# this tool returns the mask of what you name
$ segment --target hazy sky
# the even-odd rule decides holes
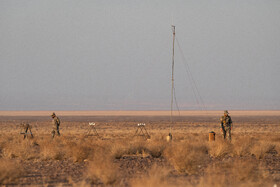
[[[185,66],[187,62],[207,109],[227,109],[231,110],[254,109],[280,109],[280,0],[118,0],[0,0],[0,110],[169,110],[171,95],[172,24],[176,25],[176,35],[183,52],[181,55],[177,43],[175,47],[175,84],[177,100],[180,109],[185,110],[200,109],[196,102]],[[181,57],[183,53],[185,60]]]

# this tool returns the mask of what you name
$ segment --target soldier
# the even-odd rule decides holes
[[[54,139],[55,134],[56,132],[59,137],[60,135],[59,128],[60,124],[60,120],[59,119],[53,111],[53,114],[50,116],[53,118],[52,123],[53,125],[52,136]]]
[[[223,115],[220,119],[221,123],[221,130],[223,133],[224,138],[225,140],[227,135],[228,137],[228,138],[231,142],[231,138],[232,122],[231,117],[227,114],[229,114],[227,110],[224,111],[224,117]]]

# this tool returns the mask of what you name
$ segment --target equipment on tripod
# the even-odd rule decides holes
[[[20,134],[24,134],[24,139],[30,135],[32,139],[33,137],[33,135],[31,129],[31,125],[28,123],[21,123],[21,129]]]
[[[138,123],[137,125],[137,129],[134,136],[142,136],[148,139],[150,138],[150,136],[145,127],[145,123]]]
[[[95,127],[95,123],[91,122],[89,122],[88,132],[87,130],[86,135],[87,136],[96,136],[94,135],[98,136],[99,136],[99,135]]]

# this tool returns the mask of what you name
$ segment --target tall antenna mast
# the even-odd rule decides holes
[[[169,134],[171,135],[171,127],[173,124],[173,107],[174,91],[174,56],[175,50],[174,52],[175,38],[175,27],[176,26],[172,25],[173,37],[173,46],[172,61],[172,83],[171,98],[171,121],[170,130]]]

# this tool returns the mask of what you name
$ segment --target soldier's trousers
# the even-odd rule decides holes
[[[60,136],[59,127],[59,126],[55,127],[54,127],[52,131],[52,135],[53,139],[56,133],[59,137]]]
[[[231,127],[224,127],[223,130],[223,135],[225,140],[226,138],[227,136],[227,139],[231,141]]]

